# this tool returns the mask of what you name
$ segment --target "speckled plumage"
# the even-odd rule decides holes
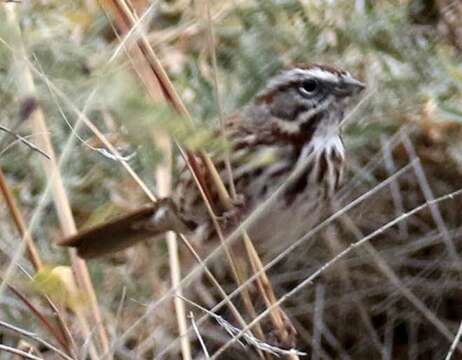
[[[268,81],[268,85],[256,96],[254,101],[239,112],[226,119],[225,132],[231,146],[230,156],[236,190],[243,200],[239,207],[240,218],[244,218],[283,183],[294,169],[302,166],[298,177],[293,179],[265,215],[248,229],[251,237],[260,249],[274,248],[296,239],[311,228],[319,219],[327,200],[338,187],[342,177],[344,158],[344,149],[339,126],[352,96],[365,86],[346,72],[326,65],[302,65],[283,71]],[[189,233],[197,241],[213,240],[215,234],[209,214],[195,183],[184,163],[182,169],[168,211],[162,210],[172,222],[170,229],[178,231],[178,219],[184,222]],[[190,154],[189,160],[196,170],[217,215],[222,216],[225,210],[221,206],[211,178],[200,154]],[[144,223],[136,224],[137,228],[150,229],[152,234],[159,234],[155,226],[159,221],[158,206]],[[89,237],[78,236],[62,241],[63,245],[89,248]],[[100,242],[108,242],[107,249],[96,254],[89,251],[78,251],[84,257],[100,256],[113,250],[120,250],[121,246],[111,245],[111,240],[101,237]],[[225,173],[225,164],[223,156],[210,156],[225,183],[228,178]],[[161,222],[165,232],[166,223],[165,217]],[[125,240],[123,247],[132,245]],[[140,239],[133,235],[134,243]]]

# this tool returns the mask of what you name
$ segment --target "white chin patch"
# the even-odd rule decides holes
[[[289,134],[294,134],[299,132],[299,124],[296,122],[291,122],[286,120],[280,119],[276,119],[278,126],[284,133]]]

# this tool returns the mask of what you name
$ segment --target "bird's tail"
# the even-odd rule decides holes
[[[99,257],[125,249],[135,244],[140,241],[162,234],[168,231],[174,231],[180,233],[186,232],[190,229],[190,225],[185,222],[179,214],[177,208],[174,203],[170,198],[165,198],[103,224],[82,231],[74,235],[59,241],[57,245],[76,248],[79,256],[85,259]]]

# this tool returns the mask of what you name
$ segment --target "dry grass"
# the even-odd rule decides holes
[[[115,0],[100,2],[89,0],[70,4],[40,1],[2,4],[0,14],[0,114],[2,134],[0,183],[6,206],[2,206],[0,249],[0,360],[16,355],[31,358],[154,359],[273,359],[277,354],[290,359],[305,358],[300,351],[313,359],[411,359],[456,358],[462,354],[459,340],[462,333],[461,289],[461,203],[462,72],[458,33],[462,26],[453,15],[462,11],[457,1],[339,1],[325,2],[240,0],[218,2]],[[369,91],[347,120],[344,130],[349,159],[348,179],[338,194],[330,216],[275,257],[260,257],[245,233],[246,226],[265,208],[272,206],[272,196],[210,253],[183,237],[139,245],[123,253],[88,264],[54,246],[54,241],[81,228],[171,192],[175,176],[173,155],[187,156],[189,149],[228,151],[208,130],[250,99],[269,76],[286,64],[307,61],[336,63],[365,79]],[[237,197],[233,185],[228,189],[216,178],[224,209]],[[247,254],[234,255],[230,245],[244,237]],[[72,264],[79,289],[69,275],[67,264]],[[227,181],[233,177],[230,166]]]

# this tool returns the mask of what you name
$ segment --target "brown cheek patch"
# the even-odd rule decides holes
[[[272,103],[274,98],[274,94],[272,93],[257,97],[256,102],[256,104],[268,104]]]

